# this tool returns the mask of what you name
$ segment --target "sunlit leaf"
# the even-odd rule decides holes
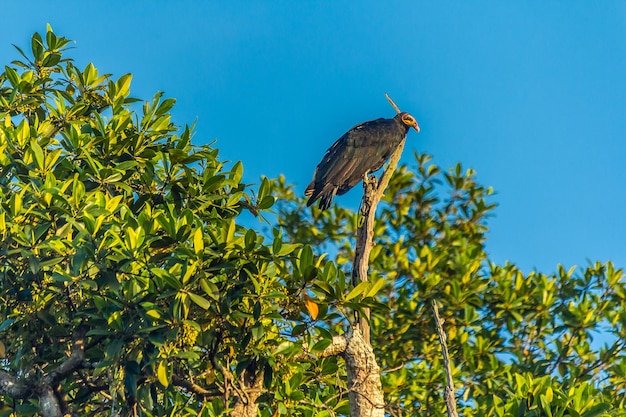
[[[187,294],[195,304],[206,310],[209,309],[210,305],[211,305],[210,301],[203,297],[199,295],[192,293],[187,293]]]
[[[158,363],[157,372],[157,376],[158,380],[164,387],[168,387],[169,385],[169,380],[167,367],[166,362],[162,361]]]
[[[369,289],[371,284],[366,281],[364,281],[360,283],[355,287],[346,295],[345,300],[346,301],[348,301],[360,295],[365,291]]]
[[[312,299],[307,296],[304,300],[305,305],[307,309],[307,310],[313,319],[317,319],[317,317],[319,313],[319,307]]]

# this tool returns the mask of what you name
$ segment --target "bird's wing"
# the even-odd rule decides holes
[[[386,127],[391,121],[387,119],[378,119],[355,126],[347,132],[330,147],[317,167],[315,175],[315,184],[327,184],[339,187],[338,194],[343,194],[360,181],[367,171],[374,171],[380,168],[389,156],[389,138],[385,138]]]

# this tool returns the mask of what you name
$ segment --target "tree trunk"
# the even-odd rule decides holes
[[[242,375],[240,383],[240,389],[238,393],[238,397],[234,407],[230,415],[233,417],[256,417],[258,409],[257,399],[262,394],[263,376],[263,371],[257,373],[255,369],[249,376],[247,371]]]
[[[343,355],[347,365],[350,412],[350,416],[359,417],[384,417],[384,399],[380,375],[380,369],[378,365],[371,345],[365,341],[360,330],[357,326],[348,341],[347,348]]]
[[[348,380],[350,411],[350,417],[384,417],[384,400],[380,372],[370,341],[369,309],[365,309],[362,314],[355,313],[356,323],[344,354],[348,370]],[[362,222],[357,231],[357,235],[352,273],[352,282],[354,286],[368,279],[369,256],[374,243],[373,238],[376,208],[392,175],[396,168],[404,146],[404,139],[391,156],[389,163],[378,181],[375,177],[363,178],[364,194],[361,207]]]

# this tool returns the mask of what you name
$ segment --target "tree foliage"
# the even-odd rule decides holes
[[[626,312],[624,273],[609,263],[595,263],[583,269],[560,267],[555,274],[523,273],[513,264],[495,265],[486,252],[487,218],[494,208],[490,190],[477,183],[473,172],[457,166],[445,173],[425,155],[415,155],[414,164],[402,166],[392,179],[375,225],[376,244],[370,256],[370,281],[353,287],[349,280],[355,232],[360,216],[337,206],[325,212],[304,209],[304,202],[283,179],[262,179],[256,189],[242,182],[243,164],[224,164],[213,145],[192,145],[192,127],[179,128],[170,120],[174,100],[159,93],[145,103],[130,96],[131,74],[116,78],[99,72],[92,63],[80,69],[64,54],[71,42],[48,29],[45,35],[33,34],[30,51],[6,67],[0,77],[0,416],[55,415],[47,402],[55,402],[59,412],[80,415],[280,415],[331,416],[348,414],[346,372],[342,356],[333,350],[334,337],[349,331],[353,310],[372,309],[372,344],[381,367],[388,414],[444,416],[442,359],[429,305],[436,298],[445,322],[461,414],[469,416],[573,416],[622,415],[626,402]],[[254,216],[275,219],[275,225],[258,223]]]
[[[376,228],[377,241],[370,259],[370,279],[380,288],[376,296],[377,303],[372,310],[372,344],[382,368],[389,415],[446,415],[443,397],[445,379],[439,342],[435,332],[430,305],[434,298],[441,306],[451,356],[455,365],[453,378],[457,384],[461,415],[529,416],[568,416],[624,415],[626,395],[626,329],[624,272],[610,264],[597,262],[581,270],[559,266],[555,274],[530,273],[525,275],[514,264],[497,265],[490,261],[485,249],[487,219],[494,208],[491,198],[492,191],[476,183],[474,172],[458,165],[444,173],[425,155],[415,154],[415,167],[402,166],[396,173],[386,193],[385,205],[379,206]],[[281,187],[285,197],[278,201],[300,201],[279,205],[283,227],[291,238],[305,244],[335,246],[339,268],[349,269],[352,252],[351,242],[358,218],[350,212],[338,207],[328,212],[313,211],[311,216],[299,208],[302,203],[289,187]],[[296,225],[311,223],[312,227],[303,228]]]
[[[0,151],[0,236],[0,310],[4,369],[11,373],[21,390],[5,397],[2,415],[37,413],[37,393],[46,381],[56,392],[64,411],[95,415],[130,409],[139,410],[143,415],[190,414],[218,415],[256,398],[240,394],[241,390],[271,386],[282,368],[272,353],[282,340],[284,314],[298,315],[298,288],[291,255],[299,246],[282,244],[279,234],[269,246],[261,235],[237,222],[244,209],[256,212],[273,204],[267,180],[262,183],[254,200],[241,180],[243,168],[240,162],[227,169],[212,146],[192,146],[190,127],[179,130],[171,121],[169,112],[175,102],[159,93],[136,109],[137,100],[130,97],[131,74],[115,79],[89,64],[81,70],[62,55],[69,41],[48,30],[44,38],[37,34],[32,37],[32,53],[6,67],[0,79]],[[67,376],[52,373],[63,365],[77,340],[84,346],[84,359]]]

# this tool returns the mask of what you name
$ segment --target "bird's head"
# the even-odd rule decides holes
[[[413,127],[419,134],[420,130],[419,125],[413,116],[405,112],[403,112],[398,114],[402,123],[409,127]]]

